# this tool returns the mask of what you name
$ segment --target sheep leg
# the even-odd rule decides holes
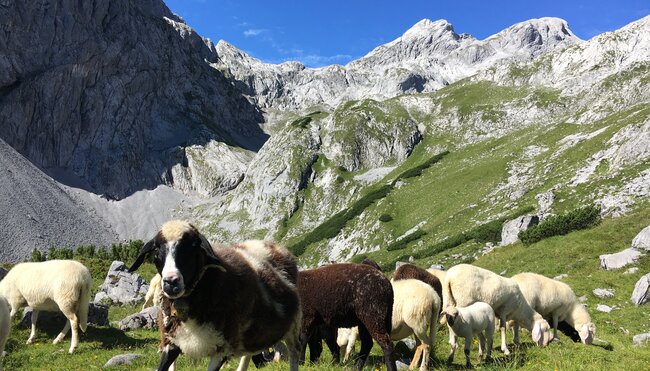
[[[70,321],[66,319],[66,323],[64,327],[60,333],[59,333],[55,339],[54,338],[53,344],[57,344],[61,342],[67,334],[67,333],[70,329]]]
[[[449,343],[451,348],[450,355],[449,355],[447,360],[447,364],[451,364],[453,363],[454,355],[458,345],[457,344],[457,340],[455,335],[451,329],[450,328],[449,335]]]
[[[465,337],[464,354],[465,354],[466,362],[466,368],[471,368],[470,355],[470,349],[472,341],[472,337],[471,336],[469,337]]]
[[[347,362],[354,349],[355,344],[355,340],[354,340],[350,338],[346,346],[346,349],[343,361],[344,363]]]
[[[373,341],[372,337],[368,331],[365,326],[359,326],[359,335],[361,343],[360,351],[356,363],[355,367],[360,370],[362,369],[373,345]]]
[[[416,348],[411,362],[409,366],[409,369],[414,369],[417,365],[418,364],[423,350],[421,344],[420,340],[416,337]]]
[[[39,312],[37,310],[33,310],[32,312],[31,319],[31,332],[26,344],[32,344],[33,341],[36,336],[37,328],[36,330],[36,325],[38,317]]]
[[[518,323],[516,321],[513,326],[514,337],[513,338],[513,344],[514,342],[515,346],[519,346],[520,342],[519,341],[519,333],[520,327]]]
[[[166,371],[170,370],[170,368],[174,363],[176,359],[181,353],[181,349],[175,345],[169,344],[164,348],[157,370],[160,371]]]
[[[487,343],[486,345],[487,349],[486,356],[485,360],[488,361],[491,359],[491,353],[493,345],[493,337],[495,329],[494,326],[487,326],[489,327],[485,330],[485,334],[487,338]]]
[[[300,339],[301,331],[301,322],[299,318],[298,318],[292,327],[288,334],[284,339],[285,344],[287,348],[289,359],[290,371],[297,371],[298,369],[299,360],[301,353],[301,343]],[[277,355],[277,349],[276,352]]]
[[[485,351],[486,341],[485,337],[482,331],[481,333],[478,333],[479,342],[478,355],[478,360],[480,363],[483,359],[484,351]]]
[[[559,319],[557,314],[554,314],[552,319],[553,323],[553,339],[551,340],[559,340],[558,336],[557,335],[557,331]]]
[[[420,367],[420,371],[424,371],[428,369],[429,354],[432,343],[431,339],[427,333],[427,329],[426,328],[422,329],[418,329],[415,333],[416,337],[421,340],[422,354],[422,361]]]
[[[241,356],[240,362],[238,366],[237,371],[246,371],[249,365],[250,359],[251,361],[251,355]]]
[[[334,364],[340,364],[340,348],[337,343],[336,340],[337,331],[336,327],[327,326],[325,330],[325,342],[332,355]]]
[[[209,364],[207,368],[208,371],[218,371],[223,365],[227,360],[227,357],[226,357],[222,355],[215,355],[211,357]]]
[[[507,347],[506,342],[506,320],[505,316],[501,316],[503,317],[500,317],[500,322],[501,342],[501,349],[504,353],[504,354],[509,356],[510,352]]]
[[[78,323],[78,319],[76,315],[77,314],[72,313],[68,318],[69,318],[69,324],[66,325],[71,329],[72,337],[71,344],[69,349],[69,353],[73,353],[74,349],[77,347],[78,343],[79,334],[78,333],[79,328]],[[65,326],[64,329],[66,328]]]

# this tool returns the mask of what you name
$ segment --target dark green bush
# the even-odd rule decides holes
[[[407,179],[408,178],[420,176],[422,172],[441,160],[450,152],[448,151],[444,151],[430,158],[421,164],[414,167],[406,170],[398,175],[395,180],[396,183],[399,180]]]
[[[387,248],[388,251],[392,251],[397,250],[404,249],[410,242],[415,241],[427,234],[423,231],[419,229],[414,232],[403,238],[390,244]]]
[[[382,214],[379,218],[380,221],[383,222],[389,222],[393,220],[393,217],[389,214]]]
[[[597,225],[600,221],[600,208],[596,206],[585,206],[587,207],[578,208],[563,214],[550,217],[543,221],[539,224],[528,229],[520,232],[518,236],[522,243],[527,246],[546,238],[559,235],[564,235],[570,232],[591,227]]]
[[[142,240],[132,240],[125,243],[113,244],[109,247],[102,247],[98,248],[93,245],[82,245],[74,249],[66,247],[52,247],[46,252],[42,252],[36,249],[32,250],[31,261],[40,261],[60,259],[90,259],[95,258],[101,260],[111,261],[118,260],[127,263],[134,261],[143,245]]]
[[[368,255],[366,254],[358,254],[360,255],[356,255],[350,259],[350,262],[355,263],[361,263],[364,259],[368,257]]]

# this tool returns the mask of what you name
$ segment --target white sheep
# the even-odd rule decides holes
[[[518,285],[514,280],[500,276],[488,270],[467,264],[461,264],[451,268],[447,271],[443,288],[443,298],[444,308],[456,306],[468,306],[478,301],[487,302],[493,309],[500,321],[501,339],[501,349],[506,355],[510,353],[506,345],[506,322],[511,319],[530,331],[534,342],[540,346],[546,346],[550,340],[550,328],[547,321],[530,307],[526,301]]]
[[[595,325],[591,321],[590,316],[586,309],[578,300],[572,289],[565,283],[534,273],[521,273],[511,277],[519,285],[520,289],[529,305],[536,311],[546,318],[552,318],[553,326],[553,338],[557,340],[557,329],[559,321],[565,321],[575,329],[579,334],[580,338],[584,344],[591,344],[593,340],[596,329]],[[515,334],[515,342],[518,342],[518,326],[515,322],[514,326]]]
[[[0,358],[4,356],[4,351],[5,347],[10,331],[11,320],[10,315],[10,307],[5,297],[0,295]],[[1,361],[0,363],[0,371],[3,369]]]
[[[470,349],[473,337],[478,335],[479,341],[479,361],[482,360],[484,350],[487,349],[486,359],[490,359],[493,340],[493,335],[495,328],[495,312],[489,304],[482,302],[476,302],[468,307],[447,307],[442,313],[449,329],[449,342],[451,347],[451,351],[447,361],[448,365],[452,363],[457,346],[457,337],[463,337],[465,340],[464,352],[466,360],[466,367],[471,369],[470,356]],[[486,337],[487,339],[487,348],[486,345]]]
[[[354,349],[355,343],[359,336],[359,331],[357,326],[350,328],[338,328],[337,333],[337,344],[340,348],[347,347],[344,355],[343,362],[347,362],[351,353]]]
[[[145,296],[145,300],[143,304],[142,309],[143,310],[148,306],[159,306],[161,302],[162,295],[163,295],[161,283],[161,278],[160,274],[156,273],[151,279],[148,290]]]
[[[92,278],[88,269],[81,263],[71,260],[50,260],[52,261],[20,263],[14,266],[0,283],[0,294],[6,298],[11,308],[10,316],[13,317],[19,309],[25,306],[30,306],[33,310],[31,319],[32,323],[31,333],[26,343],[31,345],[36,335],[36,324],[39,311],[62,311],[68,320],[60,334],[52,342],[57,345],[64,338],[68,331],[72,328],[72,340],[68,353],[72,353],[78,344],[78,333],[77,326],[85,332],[87,325],[88,312],[91,295]]]
[[[393,287],[394,297],[392,317],[392,330],[390,336],[391,340],[400,340],[414,334],[421,343],[422,355],[423,358],[420,367],[421,371],[428,370],[429,353],[435,341],[435,335],[441,303],[441,299],[431,286],[417,279],[406,279],[391,282]],[[416,367],[417,363],[412,362],[409,368],[412,369]]]

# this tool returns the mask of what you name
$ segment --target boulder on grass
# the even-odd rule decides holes
[[[156,320],[161,307],[155,306],[146,308],[140,312],[129,316],[125,318],[119,322],[119,328],[124,331],[139,329],[157,329],[158,327]]]
[[[637,250],[633,248],[629,248],[624,250],[617,253],[600,255],[600,261],[601,267],[607,270],[618,269],[630,264],[635,263],[639,258],[642,254]]]
[[[632,243],[632,247],[637,249],[650,251],[650,226],[649,226],[645,228],[633,239]]]
[[[527,216],[521,216],[510,221],[504,223],[502,229],[500,246],[512,244],[518,241],[518,233],[540,223],[539,222],[539,217],[536,215],[529,215]]]
[[[650,272],[640,278],[637,282],[634,289],[633,293],[631,297],[632,302],[637,306],[645,304],[650,300]]]
[[[114,304],[134,304],[143,301],[149,286],[141,276],[136,273],[128,272],[127,266],[122,262],[118,261],[114,261],[111,265],[104,281],[99,291],[96,295],[94,301],[96,302]]]

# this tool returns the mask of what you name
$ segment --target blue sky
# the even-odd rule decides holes
[[[375,47],[395,39],[421,19],[447,19],[458,33],[468,33],[479,39],[483,39],[511,25],[528,19],[549,16],[559,17],[568,21],[569,26],[579,38],[588,39],[600,33],[617,29],[633,21],[650,14],[650,0],[574,1],[570,0],[558,1],[507,1],[467,0],[463,1],[423,0],[412,1],[362,0],[287,0],[281,1],[259,0],[165,0],[166,4],[200,34],[216,42],[221,39],[225,40],[255,57],[270,63],[279,63],[289,60],[299,60],[309,67],[317,67],[334,63],[343,64],[363,56]]]

